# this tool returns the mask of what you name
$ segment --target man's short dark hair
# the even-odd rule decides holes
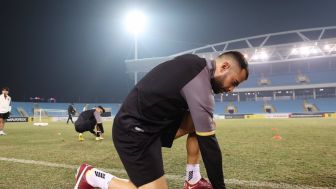
[[[9,88],[8,87],[4,87],[3,86],[2,91],[6,90],[4,91],[9,91]]]
[[[104,113],[105,113],[105,109],[101,106],[98,106],[98,108],[100,108],[103,112]]]
[[[219,58],[223,56],[229,56],[233,58],[238,62],[239,66],[241,69],[245,69],[246,71],[246,80],[248,79],[249,73],[248,63],[246,59],[243,54],[237,51],[228,51],[223,53],[218,56]]]

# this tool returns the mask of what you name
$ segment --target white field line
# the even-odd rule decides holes
[[[277,189],[336,189],[336,187],[317,187],[305,185],[295,185],[283,183],[262,182],[256,181],[247,181],[235,179],[225,179],[225,183],[229,184],[260,188],[261,187],[265,187]],[[71,165],[55,163],[43,161],[30,160],[20,159],[1,157],[0,156],[0,161],[28,164],[39,165],[43,166],[61,168],[72,169],[76,169],[80,166],[78,165]],[[168,174],[164,176],[168,179],[173,180],[179,180],[183,181],[184,180],[184,176]],[[122,169],[112,169],[98,168],[107,172],[114,173],[122,173],[126,174],[126,171]]]

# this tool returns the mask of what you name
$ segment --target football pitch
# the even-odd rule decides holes
[[[217,120],[217,129],[216,134],[222,150],[225,177],[228,188],[258,188],[262,189],[275,188],[336,188],[336,119],[310,118],[300,119],[263,119]],[[86,162],[121,177],[127,177],[111,140],[111,122],[104,123],[105,131],[105,141],[95,141],[93,136],[88,132],[84,134],[85,140],[80,143],[72,124],[56,122],[44,127],[34,126],[30,123],[6,123],[5,132],[9,135],[0,137],[0,189],[24,188],[45,189],[49,188],[70,189],[74,187],[75,182],[74,177],[77,168],[81,163]],[[186,153],[185,146],[186,136],[176,140],[171,150],[164,148],[163,152],[165,169],[169,184],[169,188],[176,189],[183,188],[185,169]],[[202,175],[206,176],[204,166],[201,165]],[[279,139],[273,139],[276,135]]]

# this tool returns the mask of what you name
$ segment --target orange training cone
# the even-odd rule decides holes
[[[277,134],[271,138],[273,138],[273,139],[277,140],[281,140],[283,138],[278,134]]]

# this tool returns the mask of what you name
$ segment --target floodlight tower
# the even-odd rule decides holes
[[[146,22],[146,18],[142,11],[137,10],[133,10],[129,12],[126,17],[126,21],[125,23],[127,28],[129,32],[133,34],[134,40],[134,60],[137,60],[138,58],[138,50],[137,46],[138,40],[138,36],[144,29]]]

